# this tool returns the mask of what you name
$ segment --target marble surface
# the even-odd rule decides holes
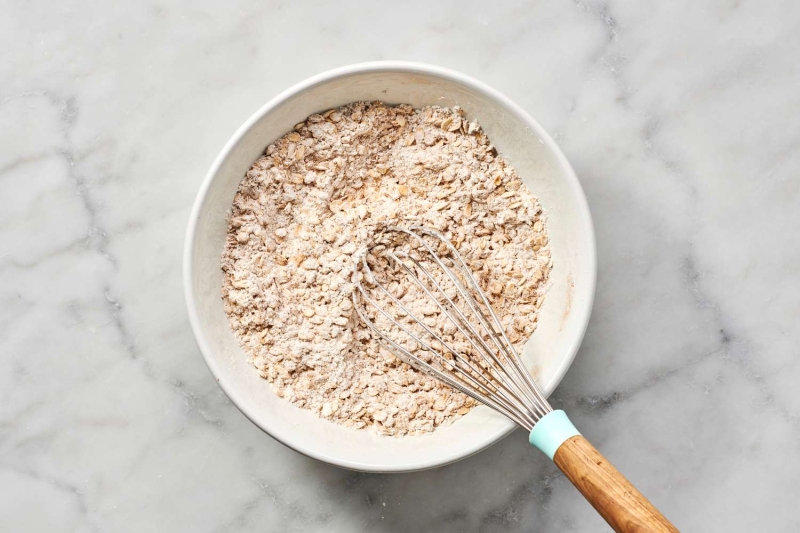
[[[0,480],[0,521],[6,531],[216,531],[435,532],[600,531],[609,530],[550,463],[530,449],[522,432],[463,462],[433,471],[403,475],[362,475],[315,462],[280,445],[247,421],[217,387],[195,346],[182,299],[181,254],[189,210],[204,174],[225,141],[254,110],[289,85],[329,68],[367,60],[404,59],[440,64],[473,75],[511,96],[555,135],[582,180],[596,223],[599,269],[596,305],[582,350],[552,401],[570,412],[579,428],[684,531],[797,531],[800,526],[800,395],[797,391],[800,302],[800,125],[800,7],[794,2],[717,1],[703,2],[397,2],[286,3],[270,2],[95,2],[68,0],[60,3],[2,1],[0,24]]]

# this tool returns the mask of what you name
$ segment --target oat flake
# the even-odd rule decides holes
[[[353,259],[387,225],[424,225],[444,232],[477,275],[515,345],[521,346],[534,330],[551,266],[544,216],[537,200],[524,186],[515,170],[498,154],[478,124],[457,108],[395,106],[359,102],[312,116],[276,142],[249,168],[234,199],[225,249],[222,258],[224,306],[234,334],[258,371],[281,397],[324,418],[355,428],[371,427],[379,433],[398,436],[428,432],[467,413],[476,402],[408,366],[383,348],[367,327],[360,323],[351,301]]]

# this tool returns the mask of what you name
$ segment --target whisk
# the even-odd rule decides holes
[[[354,277],[357,281],[353,296],[355,307],[362,321],[378,334],[383,343],[401,360],[499,412],[530,432],[529,441],[550,458],[616,532],[678,532],[676,528],[578,432],[562,410],[553,410],[525,366],[475,276],[450,241],[435,229],[413,226],[408,228],[390,227],[383,231],[365,254],[358,258],[354,266]],[[433,313],[440,318],[438,324],[429,318]]]

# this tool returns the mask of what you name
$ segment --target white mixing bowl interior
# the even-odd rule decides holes
[[[316,77],[280,95],[255,114],[233,137],[211,168],[193,210],[189,226],[185,262],[185,281],[190,318],[198,343],[211,370],[228,396],[254,423],[285,444],[309,456],[352,469],[372,471],[409,471],[441,465],[466,457],[499,440],[515,427],[510,421],[482,406],[449,426],[440,428],[430,435],[399,438],[377,436],[370,431],[349,429],[322,419],[277,397],[248,361],[230,329],[220,294],[222,276],[220,260],[227,229],[226,219],[238,184],[251,164],[269,145],[311,114],[355,101],[381,100],[390,104],[461,106],[469,119],[477,119],[501,154],[509,160],[545,209],[554,264],[549,289],[535,333],[524,350],[541,388],[549,395],[566,372],[582,339],[591,309],[595,280],[595,250],[591,220],[583,193],[568,163],[549,136],[529,116],[503,96],[472,79],[435,67],[404,63],[375,63],[346,67]]]

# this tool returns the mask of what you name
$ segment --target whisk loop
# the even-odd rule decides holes
[[[438,230],[416,226],[408,228],[389,227],[380,239],[355,262],[354,273],[358,288],[353,295],[355,307],[360,317],[400,359],[498,411],[528,430],[552,409],[525,367],[519,354],[509,339],[502,324],[477,280],[453,245]],[[442,331],[436,330],[387,287],[391,282],[406,282],[432,305],[456,333],[448,343]],[[364,310],[364,303],[369,304],[392,325],[430,357],[431,363],[422,358],[419,350],[409,350],[402,341],[377,326]],[[381,283],[374,271],[367,256],[383,260],[404,275],[402,279]],[[364,280],[384,297],[377,299],[365,285]],[[454,342],[469,347],[469,354],[453,346]],[[417,309],[428,307],[415,302]]]

